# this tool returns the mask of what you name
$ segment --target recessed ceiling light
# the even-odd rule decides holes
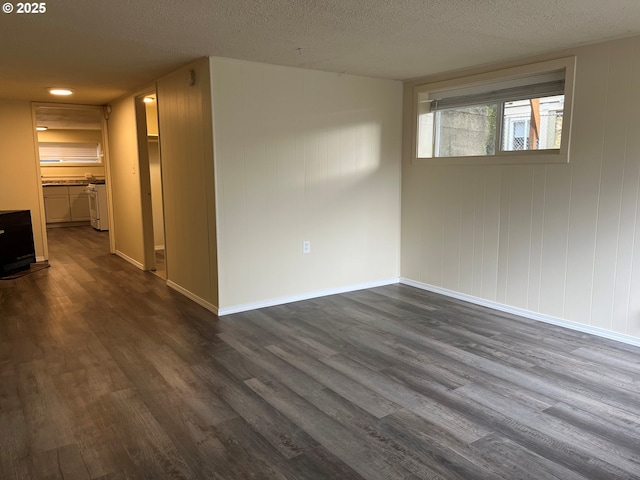
[[[71,89],[67,88],[51,87],[53,88],[48,88],[48,92],[53,95],[66,96],[71,95],[75,92]]]
[[[36,127],[36,130],[39,131],[47,131],[48,129],[48,127],[44,126],[40,126]]]
[[[145,96],[143,100],[144,103],[151,103],[155,101],[155,100],[154,96]]]

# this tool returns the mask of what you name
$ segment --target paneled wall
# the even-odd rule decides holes
[[[43,206],[39,192],[40,186],[40,180],[37,173],[36,156],[36,146],[30,101],[0,100],[0,210],[30,210],[34,235],[34,240],[37,257],[41,259],[45,256],[44,245],[44,225],[42,217]]]
[[[215,187],[214,178],[210,75],[208,58],[204,58],[160,80],[157,84],[162,178],[164,194],[165,248],[167,263],[167,278],[171,286],[189,295],[195,300],[211,309],[218,306],[218,296]],[[188,85],[188,70],[193,70],[195,74],[195,85]]]
[[[524,61],[519,64],[577,54],[577,67],[570,163],[565,165],[456,166],[432,167],[411,163],[412,94],[414,85],[431,82],[434,78],[405,83],[402,242],[402,276],[411,280],[578,323],[640,338],[640,219],[639,199],[640,157],[640,36],[590,46]]]
[[[220,301],[221,308],[231,308],[397,278],[399,271],[399,245],[402,83],[396,82],[217,58],[213,58],[211,65],[213,88],[215,154],[216,159]],[[305,240],[311,241],[311,253],[303,254],[302,247]]]

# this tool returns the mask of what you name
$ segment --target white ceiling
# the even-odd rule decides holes
[[[199,56],[221,56],[284,65],[394,79],[404,79],[546,52],[607,39],[640,34],[640,0],[184,0],[56,0],[47,3],[47,12],[43,14],[0,14],[0,97],[51,101],[44,88],[55,85],[72,86],[77,92],[68,102],[101,104],[142,86]]]

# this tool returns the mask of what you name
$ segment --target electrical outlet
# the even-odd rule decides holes
[[[303,254],[307,254],[311,252],[311,245],[310,241],[303,241]]]

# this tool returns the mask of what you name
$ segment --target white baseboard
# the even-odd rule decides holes
[[[582,332],[636,346],[640,346],[640,338],[578,323],[516,307],[511,306],[454,291],[404,278],[400,278],[400,283],[472,303],[505,312],[531,319]]]
[[[115,254],[129,263],[133,265],[142,270],[144,270],[144,268],[143,264],[137,261],[118,250],[117,251],[116,249]]]
[[[280,297],[252,303],[238,305],[219,309],[220,316],[243,312],[267,307],[285,304],[305,300],[331,295],[350,292],[360,290],[393,284],[397,284],[399,280],[398,276],[392,278],[378,281],[359,284],[317,291],[286,297]]]
[[[158,251],[165,250],[165,246],[163,245],[157,245],[154,247],[155,251]]]
[[[43,256],[37,256],[36,258],[36,262],[44,262],[48,260]]]
[[[173,282],[169,280],[166,281],[167,286],[175,290],[196,303],[201,306],[210,311],[216,315],[218,315],[218,307],[210,303],[194,294],[188,290]]]

